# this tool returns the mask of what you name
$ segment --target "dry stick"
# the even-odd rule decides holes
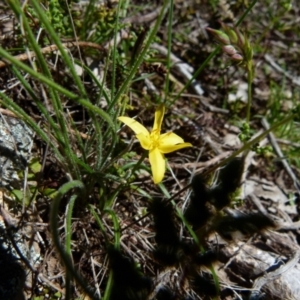
[[[270,142],[275,152],[280,159],[286,171],[293,181],[294,183],[294,185],[298,192],[300,193],[300,183],[298,179],[294,173],[292,169],[288,163],[281,150],[279,146],[273,133],[271,131],[268,135]],[[265,129],[266,130],[268,130],[270,128],[269,124],[265,118],[262,119],[262,124]]]
[[[49,285],[49,286],[63,294],[64,294],[64,290],[59,287],[59,286],[55,284],[45,276],[44,275],[40,273],[39,275],[38,273],[38,278],[45,283]]]
[[[248,196],[256,206],[258,208],[259,212],[265,216],[270,217],[267,211],[262,204],[259,198],[253,193],[249,194]]]
[[[62,43],[62,46],[66,48],[81,47],[92,48],[103,51],[105,50],[102,46],[95,43],[82,41],[74,41],[72,42],[68,42]],[[25,61],[29,59],[31,57],[35,57],[36,53],[33,51],[28,52],[30,53],[22,54],[18,55],[14,57],[20,61]],[[41,49],[41,53],[44,54],[50,53],[58,50],[58,46],[56,45],[51,45]],[[0,68],[6,67],[7,66],[12,64],[9,62],[0,61]]]
[[[300,228],[300,221],[295,222],[291,223],[287,222],[283,222],[279,223],[277,229],[284,230],[299,230]]]
[[[294,76],[292,75],[277,64],[273,58],[269,55],[267,53],[264,57],[267,62],[278,72],[282,74],[287,78],[291,80],[292,82],[293,83],[299,86],[300,86],[300,77]]]
[[[173,168],[182,169],[191,167],[196,168],[196,173],[198,173],[204,169],[210,167],[224,159],[229,157],[232,153],[232,151],[226,151],[205,162],[201,162],[183,163],[175,163],[169,162],[168,164]]]
[[[221,166],[224,165],[230,161],[233,157],[237,157],[240,154],[248,150],[251,142],[251,146],[252,145],[257,143],[264,137],[273,130],[289,121],[296,116],[294,115],[296,114],[291,114],[282,120],[278,122],[267,130],[256,137],[251,139],[250,141],[237,150],[231,155],[229,157],[222,160],[215,165],[214,165],[206,170],[203,170],[203,173],[200,174],[204,175],[204,176],[215,170]],[[166,204],[173,200],[181,194],[192,186],[191,182],[190,184],[187,185],[182,189],[175,194],[170,198],[166,200]],[[122,232],[128,228],[149,216],[152,213],[148,212],[142,217],[121,229],[120,231]]]
[[[281,144],[294,147],[296,148],[300,148],[300,144],[298,143],[292,142],[284,139],[280,139],[278,138],[276,139],[279,144]]]
[[[159,15],[160,11],[161,13],[162,6],[159,6],[153,11],[147,14],[143,15],[135,15],[131,17],[126,18],[122,23],[125,24],[133,24],[131,23],[138,24],[149,23],[154,21],[155,20],[156,20]]]
[[[204,169],[197,169],[196,171],[198,175],[199,172],[204,175],[208,174],[212,171],[215,170],[222,165],[223,162],[227,162],[230,156],[225,155],[227,156],[219,155],[223,158],[220,159],[218,155],[219,160],[214,162],[213,164],[208,164],[208,168],[203,170]],[[134,221],[128,225],[120,229],[120,231],[121,233],[133,225],[139,222],[147,217],[152,213],[150,212],[148,212],[137,220]],[[175,194],[170,198],[166,200],[166,204],[167,203],[173,200],[186,190],[191,187],[191,183],[187,185]],[[215,159],[213,159],[208,162],[210,162]],[[239,150],[234,153],[241,151]],[[225,152],[226,154],[228,153],[226,152]]]
[[[192,74],[194,71],[193,67],[192,67],[186,63],[181,60],[172,53],[170,53],[170,58],[172,63],[177,69],[180,73],[182,75],[187,79],[185,80],[190,80],[193,76]],[[204,91],[198,82],[194,79],[191,83],[191,87],[197,95],[203,95]],[[160,52],[162,54],[167,57],[168,56],[168,52],[167,48],[156,43],[155,43],[151,45],[151,48],[156,50]]]
[[[250,296],[250,300],[258,299],[257,298],[258,294],[259,294],[262,287],[267,283],[274,280],[284,273],[291,269],[292,268],[298,263],[300,256],[300,250],[296,250],[291,256],[290,260],[284,265],[277,269],[273,272],[268,273],[256,279],[253,285],[253,287],[254,291],[252,292]]]
[[[95,282],[96,288],[97,293],[100,298],[101,296],[100,288],[99,286],[97,277],[95,269],[94,262],[93,254],[91,253],[90,252],[90,257],[92,269],[93,277]],[[90,243],[88,237],[86,233],[86,231],[83,227],[83,232],[88,246],[90,247]]]
[[[286,222],[278,221],[276,222],[275,222],[277,231],[278,230],[299,230],[300,228],[300,221],[294,222]],[[259,212],[268,217],[271,218],[271,217],[267,211],[262,204],[258,197],[254,194],[249,194],[248,196],[256,206],[258,208]]]
[[[209,109],[209,111],[214,112],[226,114],[229,114],[229,110],[227,109],[221,108],[214,106],[209,103],[208,98],[205,97],[201,95],[187,94],[183,93],[182,92],[181,97],[189,97],[197,99],[199,99],[202,105]],[[177,96],[178,95],[174,93],[173,96]]]

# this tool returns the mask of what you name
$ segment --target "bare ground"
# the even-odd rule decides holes
[[[134,181],[135,190],[123,188],[111,206],[119,221],[121,254],[107,246],[107,241],[113,242],[115,232],[111,215],[101,211],[103,199],[97,185],[88,198],[90,204],[99,215],[104,225],[105,235],[84,202],[75,205],[72,223],[72,254],[74,265],[90,285],[102,296],[107,285],[109,271],[114,269],[116,282],[110,299],[300,299],[299,280],[299,187],[296,182],[300,171],[289,156],[287,162],[293,173],[288,171],[275,147],[287,153],[299,153],[297,140],[281,139],[278,132],[272,141],[270,136],[261,141],[261,145],[271,144],[273,152],[264,156],[250,151],[243,162],[244,166],[239,197],[219,213],[211,203],[206,206],[208,217],[206,222],[200,226],[193,225],[201,244],[201,250],[172,207],[161,205],[167,198],[147,174],[140,172]],[[245,116],[245,105],[239,99],[245,97],[247,80],[243,70],[230,64],[224,55],[218,54],[201,73],[191,87],[170,106],[165,117],[164,131],[172,130],[193,144],[193,148],[167,155],[169,167],[164,183],[179,211],[185,212],[190,207],[191,195],[197,196],[197,188],[205,181],[208,192],[217,180],[215,166],[241,146],[239,123]],[[68,178],[54,156],[38,136],[34,136],[31,156],[43,163],[43,169],[26,183],[40,187],[32,202],[25,208],[4,186],[2,196],[2,225],[5,231],[2,243],[17,239],[22,241],[15,248],[26,242],[26,250],[34,246],[34,254],[41,255],[38,262],[28,261],[26,257],[21,258],[24,273],[20,271],[18,292],[12,299],[60,299],[65,290],[65,270],[52,241],[49,225],[49,212],[52,199],[42,192],[48,189],[58,189]],[[299,32],[297,26],[299,11],[295,4],[290,11],[285,11],[278,1],[270,1],[270,5],[257,3],[240,27],[248,35],[254,46],[255,78],[253,88],[252,127],[257,132],[266,129],[267,123],[261,123],[260,115],[272,122],[286,114],[297,101],[299,93]],[[206,26],[219,27],[217,19],[233,24],[246,8],[242,1],[232,4],[221,1],[215,7],[207,1],[175,1],[172,48],[174,66],[171,73],[170,86],[174,97],[193,73],[216,47],[205,31]],[[165,18],[159,33],[161,43],[152,46],[157,51],[153,60],[162,61],[162,66],[158,67],[150,62],[142,64],[139,73],[153,73],[149,81],[138,81],[132,85],[129,116],[137,116],[147,126],[152,127],[154,107],[158,96],[163,95],[163,85],[166,76],[165,61],[167,22]],[[42,126],[47,124],[37,107],[15,77],[10,65],[1,67],[0,88]],[[139,26],[148,26],[157,18],[156,9],[146,2],[144,6],[139,2],[141,9],[138,13],[130,7],[127,32],[139,32]],[[63,62],[51,50],[46,56],[53,76],[57,82],[76,92],[72,79],[65,72]],[[7,50],[17,48],[20,42],[16,37],[11,22],[13,18],[10,10],[2,9],[2,47]],[[65,113],[71,115],[83,137],[87,137],[89,133],[84,122],[87,112],[65,99]],[[9,258],[2,254],[0,276],[1,280],[14,278],[7,270],[20,270],[13,257],[8,265]],[[68,199],[63,199],[58,217],[62,241],[65,237],[63,228]],[[120,185],[112,180],[106,184],[101,192],[107,199]],[[142,153],[139,145],[135,142],[131,147],[133,156],[126,158],[136,162]],[[71,299],[82,299],[83,291],[79,284],[73,284]],[[87,76],[84,81],[92,101],[96,91]],[[122,129],[119,136],[128,143],[133,136],[129,129]],[[44,100],[38,81],[29,78],[28,82]],[[90,57],[87,44],[81,53],[84,60]],[[70,45],[70,54],[78,58],[78,48]],[[199,179],[194,187],[183,190],[195,177]],[[9,110],[2,109],[2,118],[11,118]],[[282,98],[277,107],[271,104],[275,103],[279,92]],[[214,284],[213,273],[219,279],[219,288]],[[123,166],[127,161],[121,157],[116,163]],[[93,61],[102,61],[105,51],[97,59],[92,55]],[[12,288],[8,279],[7,286],[0,285],[3,289]],[[279,88],[276,95],[272,87],[276,84]],[[120,83],[125,75],[120,68]],[[24,54],[24,51],[15,51],[14,55]],[[160,203],[150,201],[147,194]],[[200,198],[206,195],[200,188]],[[17,227],[11,236],[10,229]],[[236,169],[229,176],[235,177]],[[25,55],[24,62],[30,63]]]

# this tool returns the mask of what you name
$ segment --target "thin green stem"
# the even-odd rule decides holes
[[[140,54],[133,65],[126,79],[118,91],[113,100],[110,104],[107,111],[110,112],[111,110],[117,102],[125,92],[128,87],[138,68],[142,62],[149,48],[155,37],[163,18],[165,14],[165,10],[167,6],[169,1],[165,0],[162,9],[152,30]]]
[[[225,165],[233,159],[233,158],[246,151],[249,151],[253,145],[257,144],[260,141],[269,133],[282,125],[287,123],[293,119],[294,118],[298,116],[297,113],[293,113],[280,121],[274,124],[267,130],[263,132],[256,137],[245,144],[239,149],[237,150],[233,153],[227,158],[217,164],[211,169],[203,173],[203,177],[204,176],[214,171],[220,167]],[[188,185],[191,186],[191,184]]]
[[[105,209],[105,211],[104,212],[109,214],[110,215],[114,225],[114,248],[118,250],[120,250],[120,237],[121,239],[120,232],[120,227],[119,222],[117,216],[113,210],[109,209]]]
[[[77,198],[77,195],[72,195],[69,202],[67,209],[66,218],[65,243],[65,247],[66,255],[68,255],[70,259],[71,261],[72,259],[71,243],[72,231],[72,226],[71,228],[72,222],[72,217],[74,205]],[[66,292],[65,293],[65,298],[67,299],[71,299],[71,275],[68,269],[66,269],[66,273],[65,280],[66,280],[65,287]]]
[[[135,173],[135,172],[140,166],[144,160],[148,155],[148,151],[144,151],[142,155],[138,161],[134,166],[132,170],[129,175],[128,175],[126,179],[127,179],[132,175]]]
[[[49,123],[49,127],[55,132],[55,137],[58,141],[62,141],[64,139],[61,137],[61,133],[57,126],[57,125],[49,112],[45,107],[33,90],[31,86],[28,82],[15,66],[12,66],[12,69],[17,78],[19,79],[21,83],[23,88],[29,93],[35,103],[42,114],[46,119]],[[30,117],[26,114],[26,116],[25,120]],[[54,146],[55,150],[56,149],[58,147]],[[50,146],[52,146],[51,143]]]
[[[169,79],[171,71],[171,59],[170,54],[171,56],[172,37],[172,33],[173,17],[174,1],[172,0],[170,0],[170,4],[168,22],[168,31],[167,49],[168,49],[167,54],[167,74],[165,82],[165,98],[164,102],[165,104],[169,94],[169,83],[170,83]]]
[[[57,148],[49,138],[47,134],[43,131],[33,119],[29,117],[25,111],[21,108],[12,100],[3,93],[0,90],[0,103],[2,104],[24,120],[45,142],[46,143],[50,145],[59,161],[62,163],[64,162],[64,159]]]
[[[17,67],[26,72],[47,86],[52,87],[58,92],[73,100],[81,105],[87,109],[92,111],[97,114],[105,121],[110,125],[112,131],[115,132],[115,125],[111,118],[108,114],[98,107],[94,105],[86,98],[82,98],[59,85],[49,78],[48,78],[42,74],[37,72],[16,58],[0,47],[0,56],[11,64]]]
[[[190,85],[199,75],[208,64],[213,57],[218,53],[221,47],[219,45],[206,59],[197,70],[192,77],[184,86],[180,91],[178,94],[170,104],[171,105],[175,103],[175,101],[179,99],[182,94]],[[257,0],[254,0],[249,6],[243,14],[236,23],[236,26],[239,26],[244,19],[249,13],[255,4],[256,4]]]
[[[248,96],[247,107],[246,120],[248,124],[250,121],[251,115],[252,97],[252,89],[253,75],[253,71],[252,62],[251,60],[248,64],[247,69],[248,91]]]
[[[198,76],[208,64],[213,57],[220,51],[221,47],[219,46],[211,53],[210,54],[201,65],[194,74],[191,79],[187,81],[187,82],[179,92],[172,102],[169,104],[172,105],[179,99],[182,94]]]
[[[86,92],[83,83],[82,79],[79,76],[75,69],[75,66],[71,59],[69,54],[66,52],[64,47],[63,46],[60,38],[55,31],[49,21],[49,20],[44,12],[41,8],[41,4],[40,1],[35,0],[31,0],[31,2],[33,6],[41,21],[47,30],[47,31],[57,46],[60,53],[62,57],[64,62],[69,69],[71,73],[73,79],[82,97],[86,97]]]
[[[85,281],[78,272],[74,269],[73,263],[65,249],[62,245],[60,239],[59,232],[58,228],[59,228],[58,220],[59,208],[60,201],[63,197],[65,195],[72,189],[78,188],[82,191],[84,191],[84,184],[80,181],[76,180],[67,183],[62,186],[58,191],[56,196],[52,202],[50,214],[50,227],[52,235],[53,242],[67,270],[72,278],[74,278],[88,296],[92,299],[97,299],[94,294],[94,293],[90,288]]]
[[[279,127],[298,117],[298,113],[293,113],[288,116],[280,121],[274,124],[267,130],[263,132],[255,138],[251,140],[245,144],[239,149],[234,152],[227,158],[221,161],[215,165],[212,169],[208,169],[207,171],[203,172],[203,176],[205,176],[228,163],[230,161],[235,157],[247,150],[249,150],[252,146],[256,144],[269,133]],[[166,200],[166,202],[169,202],[177,198],[185,191],[191,187],[191,182],[175,194],[169,199]],[[148,213],[143,216],[137,220],[128,225],[121,229],[121,232],[129,228],[133,225],[139,222],[149,216],[152,213]]]
[[[104,224],[103,224],[101,219],[92,206],[92,205],[89,204],[88,207],[91,213],[95,219],[95,220],[98,225],[104,236],[105,242],[107,247],[109,244],[109,238],[105,229],[105,228]]]
[[[236,27],[240,25],[241,23],[252,9],[258,0],[254,0],[248,7],[236,23],[235,27],[236,25]]]
[[[80,178],[80,173],[74,160],[74,155],[70,145],[66,121],[63,114],[62,102],[56,89],[50,86],[49,87],[49,99],[51,100],[59,126],[55,126],[56,132],[60,131],[58,141],[65,157],[66,161],[68,161],[68,172],[69,172],[78,179]],[[35,53],[43,74],[53,82],[53,78],[49,69],[46,61],[42,53],[30,26],[27,18],[20,6],[18,4],[11,2],[11,4],[15,12],[17,12],[20,17],[26,32],[26,36]],[[34,6],[35,1],[33,1]],[[39,7],[39,3],[37,6]]]
[[[201,244],[197,236],[197,235],[190,225],[186,220],[184,216],[180,210],[177,206],[174,200],[171,201],[171,202],[173,206],[174,206],[176,210],[178,215],[188,230],[195,242],[198,246],[201,253],[204,253],[205,251],[204,247]],[[218,277],[212,265],[211,264],[209,268],[210,270],[212,275],[215,283],[216,289],[217,294],[219,294],[220,290],[219,278]]]
[[[120,232],[120,225],[117,216],[113,210],[107,209],[104,211],[110,215],[113,221],[114,227],[114,248],[118,250],[120,250],[120,237],[121,239]],[[109,297],[111,293],[113,285],[113,274],[112,269],[109,274],[109,276],[105,291],[104,299],[109,299]]]
[[[119,1],[117,7],[116,16],[116,20],[114,26],[114,35],[112,51],[112,80],[110,88],[111,92],[111,98],[112,100],[115,94],[116,82],[116,77],[117,59],[117,39],[119,27],[118,28],[120,12],[121,2],[123,1]]]
[[[161,183],[160,186],[160,187],[165,196],[170,200],[177,213],[177,214],[186,228],[187,228],[190,234],[198,246],[202,254],[203,252],[204,254],[205,250],[200,241],[197,235],[190,225],[186,220],[183,214],[176,204],[173,197],[171,197],[167,190],[165,188]],[[215,283],[217,295],[218,293],[219,295],[220,289],[219,279],[214,269],[213,265],[209,265],[211,266],[209,268],[211,272]]]
[[[114,271],[110,270],[108,278],[106,285],[105,292],[103,298],[103,300],[108,300],[110,299],[110,295],[112,290],[113,282],[113,272]]]

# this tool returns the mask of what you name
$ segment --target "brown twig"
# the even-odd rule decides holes
[[[268,135],[269,140],[274,150],[274,151],[280,159],[281,162],[287,173],[293,181],[295,187],[300,193],[300,182],[299,180],[290,166],[287,160],[282,152],[280,147],[279,146],[273,133],[271,131]],[[266,131],[267,130],[271,127],[267,121],[266,118],[263,118],[262,120],[262,124]]]
[[[208,168],[219,162],[224,159],[228,157],[232,154],[232,151],[226,151],[209,160],[210,161],[202,162],[183,163],[175,163],[169,162],[168,164],[173,168],[181,169],[186,168],[196,168],[196,171],[199,172],[203,170],[204,168]]]
[[[91,48],[103,51],[105,51],[105,49],[100,45],[95,43],[82,41],[74,41],[72,42],[68,42],[62,43],[62,46],[66,48],[80,47]],[[24,53],[13,57],[21,61],[25,61],[32,57],[36,57],[36,53],[33,51],[28,52],[30,53]],[[41,53],[44,54],[50,53],[58,50],[58,46],[56,45],[51,45],[41,49]],[[0,61],[0,68],[6,67],[7,66],[11,64],[10,62],[6,61]]]

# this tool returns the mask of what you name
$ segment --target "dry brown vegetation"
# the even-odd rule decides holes
[[[31,1],[24,3],[23,11],[34,34],[48,70],[44,69],[26,29],[6,2],[1,3],[0,35],[1,48],[38,73],[42,74],[67,90],[70,94],[44,81],[5,56],[0,63],[1,118],[0,129],[1,194],[0,237],[0,299],[7,299],[219,299],[300,299],[299,196],[299,118],[293,117],[234,158],[233,154],[249,140],[241,141],[242,127],[246,117],[247,89],[247,74],[242,66],[231,62],[220,50],[186,88],[181,90],[218,45],[208,33],[206,27],[220,29],[220,20],[232,27],[253,3],[249,1],[174,1],[170,49],[168,54],[169,15],[167,10],[156,35],[129,84],[109,108],[132,69],[147,40],[147,36],[160,16],[163,1],[130,1],[126,10],[112,1],[94,7],[101,24],[83,24],[86,3],[70,5],[78,42],[72,32],[55,30],[67,54],[75,64],[84,92],[80,88],[51,35],[35,13]],[[253,61],[255,72],[252,89],[250,140],[299,108],[299,51],[300,47],[299,10],[296,1],[257,1],[238,27],[249,39],[254,51]],[[167,108],[162,131],[173,131],[194,146],[167,155],[168,169],[162,185],[153,185],[147,157],[131,175],[132,170],[143,156],[143,151],[130,129],[119,124],[115,118],[121,114],[134,117],[150,129],[153,123],[155,107],[163,101]],[[50,5],[61,1],[44,1],[42,8],[47,11]],[[116,12],[120,12],[119,25],[115,28]],[[55,92],[62,106],[55,107]],[[115,125],[115,137],[109,129]],[[88,104],[80,99],[88,99]]]

